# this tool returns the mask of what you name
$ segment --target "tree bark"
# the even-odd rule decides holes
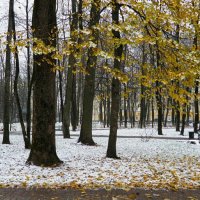
[[[170,99],[168,96],[167,101],[167,105],[165,117],[164,123],[164,127],[167,127],[168,117],[169,111]]]
[[[27,136],[27,132],[26,131],[24,122],[23,117],[21,105],[18,90],[18,86],[19,70],[19,62],[18,49],[19,48],[15,47],[15,53],[14,51],[15,60],[15,64],[16,68],[15,72],[14,87],[14,93],[17,107],[18,111],[19,118],[22,131],[24,141],[26,150],[27,149],[30,149],[30,137]],[[14,11],[12,17],[13,17],[12,21],[13,25],[13,38],[15,44],[16,42],[16,37],[15,22]]]
[[[73,74],[72,77],[72,90],[71,105],[71,118],[72,130],[75,131],[76,131],[77,127],[77,108],[76,93],[76,74]]]
[[[107,99],[105,94],[103,101],[103,106],[104,110],[103,115],[103,119],[104,129],[106,127],[107,121],[107,109],[106,104],[107,106]]]
[[[9,45],[10,45],[12,39],[12,35],[11,33],[13,29],[12,25],[13,25],[12,19],[13,20],[14,13],[13,8],[14,10],[14,0],[10,0],[9,3],[9,7],[8,26],[7,42],[6,49],[6,58],[5,71],[5,75],[4,94],[4,102],[3,121],[3,139],[2,143],[5,144],[10,144],[9,133],[10,114],[10,92],[11,70],[11,50]]]
[[[127,128],[127,122],[128,124],[127,120],[128,122],[127,108],[127,98],[128,97],[124,96],[124,127]],[[126,86],[124,83],[124,93],[126,93]]]
[[[93,104],[94,97],[95,81],[95,71],[97,59],[97,57],[94,53],[94,47],[90,47],[88,51],[88,58],[87,62],[86,71],[87,73],[85,77],[85,81],[83,97],[83,112],[81,128],[80,135],[78,142],[81,142],[82,144],[91,145],[95,145],[95,142],[93,141],[92,134],[92,124]],[[95,26],[99,23],[100,17],[100,0],[93,0],[90,15],[89,29],[91,29],[93,38],[92,41],[96,46],[98,42],[98,30],[94,29],[94,25]]]
[[[60,105],[61,109],[60,107],[61,111],[61,120],[63,123],[63,116],[64,110],[63,95],[62,84],[63,86],[63,80],[61,71],[59,69],[58,73],[59,79],[59,87],[60,101]]]
[[[27,101],[26,110],[27,108],[26,114],[26,118],[27,128],[26,128],[28,140],[30,141],[31,122],[31,101],[32,85],[31,73],[30,58],[30,45],[28,41],[27,50],[27,79],[28,85],[27,83],[28,87],[27,94],[28,94],[27,97]],[[27,39],[31,38],[29,36],[29,5],[28,0],[26,0],[26,23]]]
[[[194,131],[196,134],[198,130],[199,116],[199,110],[198,95],[199,84],[198,80],[196,81],[195,82],[195,93],[194,108],[194,113],[195,111],[194,120]]]
[[[186,120],[186,106],[188,105],[184,104],[183,107],[182,120],[181,128],[180,135],[184,135],[184,132]]]
[[[199,128],[200,130],[200,128],[199,126],[198,128],[199,120],[199,102],[198,98],[199,90],[199,80],[198,80],[200,77],[199,75],[197,75],[195,83],[195,90],[194,105],[194,113],[195,111],[194,118],[194,132],[197,133],[198,129]],[[198,51],[198,31],[196,27],[199,25],[199,20],[196,22],[195,31],[195,35],[193,43],[195,47],[195,50]],[[200,2],[198,7],[199,7],[200,10]],[[198,16],[198,20],[200,17],[198,14]]]
[[[143,79],[141,79],[141,88],[140,103],[140,123],[139,121],[140,128],[141,128],[145,127],[146,111],[146,104],[145,91],[146,89],[144,85],[143,84]],[[143,77],[145,74],[144,63],[145,65],[146,60],[145,45],[144,43],[142,46],[142,58],[141,73]]]
[[[175,104],[176,106],[175,105],[176,110],[176,131],[180,131],[180,102],[178,101],[177,100]],[[178,23],[176,26],[176,39],[177,43],[179,43],[180,27]],[[175,81],[177,89],[176,91],[179,96],[180,91],[179,93],[180,84],[178,80]],[[177,61],[178,63],[178,58]],[[178,69],[177,70],[178,72]]]
[[[117,156],[116,147],[117,136],[118,122],[118,118],[120,102],[120,80],[114,77],[112,79],[111,104],[111,108],[110,127],[110,131],[108,143],[107,154],[106,156],[110,158],[120,158]],[[123,51],[123,47],[122,44],[118,45],[115,44],[114,53],[115,58],[114,61],[114,69],[121,71],[121,59]],[[115,24],[119,24],[119,16],[120,6],[117,2],[116,0],[113,1],[112,10],[112,23]],[[114,28],[112,32],[113,34],[113,38],[119,40],[120,38],[120,33],[118,30],[114,30]]]
[[[71,118],[72,117],[76,116],[76,113],[74,113],[76,109],[76,107],[74,107],[72,108],[72,101],[74,106],[74,102],[72,100],[77,96],[74,96],[73,92],[77,92],[75,91],[77,90],[74,91],[74,87],[76,87],[76,83],[74,83],[75,78],[74,80],[73,70],[75,70],[76,59],[75,57],[76,49],[74,45],[72,45],[70,49],[69,62],[69,66],[67,74],[67,81],[65,97],[64,109],[63,120],[63,134],[64,138],[70,138],[70,130],[69,130]],[[72,43],[75,43],[77,39],[76,40],[75,31],[77,30],[78,26],[78,20],[76,4],[77,4],[76,0],[72,0],[72,19],[70,25],[70,31],[71,39]],[[73,122],[73,128],[77,127],[76,126],[76,122],[75,121],[75,126]],[[76,98],[75,101],[76,103]],[[73,115],[72,113],[73,111]]]
[[[107,118],[106,116],[107,120],[107,127],[110,127],[110,82],[108,80],[108,76],[107,74],[106,78],[108,82],[107,83],[107,89],[106,87],[107,91]]]
[[[154,115],[155,117],[154,112],[154,98],[152,96],[151,103],[151,110],[152,114],[151,118],[152,122],[152,128],[154,128]]]
[[[63,137],[66,138],[70,138],[70,128],[69,130],[70,124],[70,109],[71,105],[72,91],[72,68],[70,68],[72,67],[68,68],[67,75],[67,82],[65,96],[65,101],[63,109],[64,113],[63,111]],[[73,63],[75,62],[70,60],[75,58],[74,57],[72,54],[69,59],[69,66],[72,62]]]
[[[160,93],[161,92],[160,85],[161,83],[158,81],[156,81],[156,88],[157,86],[156,93],[156,98],[158,113],[158,135],[163,135],[162,130],[163,113],[162,110],[162,97]],[[160,64],[160,53],[158,47],[158,43],[157,46],[156,54],[157,60],[157,67],[161,67]]]
[[[33,57],[34,62],[33,67],[35,78],[34,76],[33,93],[33,121],[32,142],[31,151],[27,163],[40,166],[56,166],[62,163],[62,162],[58,157],[56,153],[55,136],[55,112],[56,108],[55,93],[55,73],[53,69],[56,62],[52,59],[51,54],[37,54],[35,51]],[[50,45],[56,49],[56,0],[35,0],[34,2],[32,26],[34,30],[33,36],[36,38],[41,39],[46,45]]]

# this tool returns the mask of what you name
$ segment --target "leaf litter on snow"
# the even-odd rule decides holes
[[[191,145],[186,143],[173,140],[158,140],[150,139],[147,143],[140,139],[120,138],[117,141],[117,151],[122,160],[114,160],[105,157],[107,148],[107,142],[108,138],[94,138],[98,145],[94,147],[81,145],[77,145],[77,137],[67,140],[60,137],[56,137],[57,145],[57,152],[60,159],[65,163],[59,167],[53,168],[48,168],[24,165],[29,154],[29,150],[25,150],[23,143],[22,136],[18,135],[11,135],[12,145],[4,145],[0,144],[0,186],[10,186],[29,187],[33,186],[40,187],[58,187],[62,188],[69,187],[91,187],[96,188],[101,187],[110,188],[115,187],[125,189],[135,187],[158,188],[171,188],[176,190],[178,188],[200,188],[200,158],[199,153],[200,149],[200,145]],[[135,129],[128,129],[133,133]],[[120,134],[123,134],[123,129]],[[2,141],[2,134],[0,138]]]

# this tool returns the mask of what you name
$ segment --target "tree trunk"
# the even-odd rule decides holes
[[[131,129],[133,127],[132,124],[132,114],[131,107],[131,103],[130,98],[131,100],[130,94],[128,94],[127,103],[127,115],[128,119],[126,120],[130,123]]]
[[[70,109],[71,105],[72,91],[72,67],[71,65],[68,69],[67,74],[67,80],[65,96],[65,100],[63,112],[63,137],[66,138],[70,138],[70,128],[69,130],[70,124]],[[69,65],[74,63],[75,62],[70,60],[75,58],[74,57],[73,55],[70,55],[69,60]]]
[[[194,132],[197,133],[199,126],[198,128],[199,120],[199,102],[198,97],[199,93],[198,89],[199,91],[199,80],[198,80],[200,77],[199,75],[197,75],[195,83],[195,90],[194,105],[194,113],[195,111],[194,118]],[[196,22],[195,31],[195,35],[193,43],[195,47],[195,50],[198,51],[198,35],[199,37],[198,33],[198,29],[197,28],[199,24],[199,20],[200,16],[198,14],[198,20]],[[199,8],[200,10],[200,2],[198,6]]]
[[[127,128],[127,119],[128,121],[127,117],[128,119],[127,112],[127,98],[128,97],[124,96],[124,127]],[[124,83],[124,93],[126,93],[126,86]]]
[[[189,102],[188,104],[190,105],[187,105],[187,106],[186,110],[187,108],[186,113],[186,125],[189,126],[190,120],[190,112],[191,106]]]
[[[76,96],[74,97],[73,91],[74,93],[74,88],[72,87],[76,87],[76,84],[74,82],[75,78],[74,80],[73,70],[75,70],[76,59],[75,57],[76,49],[74,45],[72,45],[70,49],[69,62],[69,66],[67,74],[67,81],[65,97],[64,109],[63,120],[63,134],[64,138],[70,138],[70,129],[69,131],[70,123],[70,119],[75,116],[76,116],[76,113],[73,113],[73,116],[72,116],[72,112],[77,108],[72,108],[72,98],[73,100]],[[75,34],[74,34],[78,27],[78,18],[76,8],[76,0],[72,0],[72,20],[70,24],[70,31],[71,39],[72,43],[75,43],[77,38],[75,36]],[[76,124],[75,122],[75,126],[76,128]],[[76,101],[76,99],[75,98],[75,103]],[[71,116],[70,117],[70,112],[71,114]],[[75,86],[73,85],[74,83],[75,85]],[[73,118],[73,122],[74,122],[74,120]]]
[[[81,98],[82,94],[81,96],[82,86],[82,73],[77,74],[79,75],[78,78],[78,84],[77,99],[77,115],[76,113],[77,117],[77,123],[76,121],[78,127],[80,120],[80,112],[81,102]]]
[[[127,109],[126,98],[124,98],[124,127],[127,128],[127,122],[128,124],[127,119],[128,121],[127,116]]]
[[[145,97],[143,96],[144,94],[144,87],[145,86],[141,85],[141,93],[140,108],[140,120],[139,124],[140,128],[141,128],[145,127]]]
[[[30,139],[31,123],[31,97],[32,85],[30,63],[30,45],[28,41],[27,50],[27,80],[28,84],[26,85],[28,85],[27,96],[26,112],[26,116],[27,130],[26,128],[28,140],[30,141],[31,137]],[[31,38],[29,36],[29,5],[28,0],[26,0],[26,23],[27,39]]]
[[[82,97],[82,84],[83,80],[82,80],[83,75],[80,71],[78,78],[78,83],[77,100],[77,110],[76,108],[77,113],[76,115],[77,125],[78,127],[80,120],[81,107]],[[78,3],[78,23],[79,31],[83,30],[83,25],[82,8],[83,4],[82,0],[79,0]],[[82,42],[82,38],[83,39],[81,34],[79,33],[78,42],[79,46]],[[84,54],[82,57],[82,61],[83,60]]]
[[[176,101],[176,107],[175,105],[176,111],[176,131],[180,131],[180,102],[178,101]],[[180,38],[179,39],[180,31],[180,27],[178,23],[176,26],[176,40],[178,44],[180,41],[179,42]],[[179,93],[180,84],[178,80],[175,81],[177,89],[176,91],[179,96],[180,91]],[[179,2],[178,2],[179,4],[181,3]],[[178,12],[179,14],[179,9]],[[177,61],[178,63],[178,58]],[[178,72],[178,67],[177,70]]]
[[[176,131],[180,131],[180,104],[178,101],[176,104]]]
[[[61,108],[61,120],[63,123],[63,116],[64,110],[63,95],[62,84],[63,86],[63,80],[61,71],[59,69],[58,73],[59,79],[59,90],[60,98],[60,102],[61,106],[60,104]]]
[[[180,135],[184,135],[185,124],[186,120],[186,106],[188,105],[184,104],[183,107],[182,120],[181,130]]]
[[[151,107],[152,117],[151,115],[152,121],[152,128],[154,128],[154,98],[152,97],[151,103]]]
[[[93,104],[94,97],[95,81],[95,71],[97,59],[97,57],[94,53],[94,48],[90,47],[88,51],[88,57],[86,69],[87,75],[86,73],[85,79],[85,83],[83,97],[83,112],[81,128],[80,135],[78,142],[81,142],[82,144],[91,145],[95,145],[95,142],[93,141],[92,134],[92,124]],[[100,0],[93,0],[90,15],[89,29],[91,29],[93,38],[92,41],[96,46],[98,42],[98,30],[94,29],[94,26],[98,25],[100,18]]]
[[[158,135],[163,135],[162,130],[163,113],[162,110],[162,97],[160,91],[161,93],[160,84],[162,84],[158,81],[156,81],[156,88],[157,86],[156,93],[156,98],[158,113]],[[156,54],[157,60],[157,67],[161,67],[160,64],[160,53],[158,47],[158,43],[157,46]]]
[[[27,136],[27,134],[24,123],[22,111],[20,100],[18,92],[18,86],[19,70],[19,62],[18,49],[19,48],[15,47],[15,54],[14,52],[15,58],[15,62],[16,68],[15,72],[14,87],[14,93],[17,107],[18,111],[19,118],[22,131],[24,141],[25,145],[26,150],[27,149],[30,149],[30,137]],[[12,23],[13,21],[13,35],[14,43],[16,43],[16,39],[15,22],[15,18],[13,13],[12,17],[13,17]]]
[[[72,129],[74,132],[77,128],[77,107],[76,90],[76,75],[77,74],[73,73],[72,78],[72,87],[71,104],[71,119]],[[72,9],[73,19],[72,24],[73,28],[72,28],[73,30],[72,31],[76,30],[77,28],[78,30],[78,9],[77,2],[76,0],[72,0]],[[74,68],[75,72],[77,71]],[[75,42],[75,37],[74,40]],[[76,62],[76,59],[75,60]]]
[[[71,118],[72,130],[75,131],[76,131],[77,127],[77,108],[76,93],[76,74],[73,74],[72,77],[72,89],[71,104]]]
[[[103,101],[102,97],[100,97],[99,108],[99,122],[102,123],[103,123]]]
[[[109,140],[108,143],[107,154],[106,156],[110,158],[120,158],[117,156],[116,149],[117,134],[118,124],[118,119],[120,100],[120,83],[119,79],[113,77],[112,80],[111,103],[111,109],[110,128]],[[120,60],[122,56],[123,51],[123,47],[122,44],[118,45],[115,44],[114,55],[115,56],[114,63],[114,69],[121,71],[121,62]],[[118,25],[119,23],[119,16],[120,6],[117,2],[116,0],[113,1],[112,14],[112,23]],[[114,28],[112,32],[113,34],[113,38],[119,40],[120,38],[120,33],[118,30],[114,30]]]
[[[156,93],[157,106],[158,110],[158,135],[162,135],[162,117],[163,119],[162,113],[163,115],[162,110],[162,104],[161,95],[158,90]],[[157,87],[159,87],[158,84],[157,82]]]
[[[9,4],[9,8],[8,25],[7,43],[6,48],[6,58],[5,71],[5,75],[4,94],[4,102],[3,121],[3,142],[1,143],[6,144],[10,144],[9,133],[10,114],[10,89],[11,71],[11,50],[9,45],[10,45],[12,39],[12,35],[11,33],[13,29],[12,25],[13,25],[12,19],[13,20],[14,13],[13,8],[14,10],[14,0],[10,0]]]
[[[103,122],[104,126],[105,129],[107,122],[107,111],[106,104],[107,106],[106,95],[103,100],[103,109],[104,107],[103,111],[104,110],[103,114],[104,118],[103,116],[103,120],[104,124]]]
[[[150,102],[151,101],[147,100],[146,107],[146,121],[148,125],[150,122]]]
[[[33,121],[32,142],[31,151],[27,163],[40,166],[56,166],[62,163],[62,162],[58,157],[56,153],[55,136],[55,110],[56,105],[55,96],[55,73],[53,69],[56,62],[52,59],[51,54],[38,54],[34,53],[33,59],[34,61],[33,70],[35,75],[33,87]],[[33,35],[34,37],[42,40],[46,45],[50,45],[56,49],[56,33],[55,35],[56,27],[56,0],[34,0],[33,15],[32,25],[34,30]],[[49,39],[50,36],[51,42]]]
[[[176,125],[175,124],[175,112],[174,105],[174,101],[172,99],[172,115],[171,113],[172,117],[171,115],[172,121],[172,126]]]
[[[143,79],[141,79],[141,88],[140,103],[140,123],[139,121],[140,128],[146,127],[145,126],[146,111],[145,104],[146,106],[145,90],[146,89],[144,85],[143,84]],[[146,60],[145,45],[144,43],[142,46],[142,58],[141,73],[143,77],[145,75],[145,71],[144,67]]]
[[[120,129],[122,126],[123,122],[123,118],[121,104],[121,97],[120,99],[120,109],[119,113],[120,121]],[[120,96],[121,96],[121,95],[120,94]]]
[[[199,84],[198,79],[195,83],[195,93],[194,108],[194,113],[195,111],[194,120],[194,131],[196,134],[198,130],[199,116],[199,111],[198,96],[198,90]]]
[[[167,105],[165,117],[164,123],[164,127],[167,127],[168,116],[169,112],[170,99],[168,96],[167,101]]]
[[[110,127],[110,84],[108,81],[107,86],[107,127]],[[107,81],[108,79],[108,74],[107,76]]]

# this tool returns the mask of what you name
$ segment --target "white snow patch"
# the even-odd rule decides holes
[[[77,137],[70,139],[64,139],[61,137],[56,137],[57,153],[60,159],[65,163],[59,167],[53,168],[47,168],[24,165],[29,155],[29,150],[25,150],[22,137],[21,135],[11,135],[11,145],[6,145],[0,144],[0,185],[19,186],[37,186],[60,187],[64,185],[69,185],[75,182],[81,185],[96,185],[116,187],[133,187],[137,186],[150,187],[168,187],[169,185],[173,187],[199,187],[200,183],[200,145],[193,145],[183,142],[172,140],[157,140],[151,139],[147,142],[143,142],[141,139],[119,138],[117,141],[117,151],[122,160],[115,160],[104,157],[106,154],[108,138],[93,138],[98,145],[96,146],[86,146],[77,144]],[[130,129],[128,130],[119,130],[119,134],[137,134],[137,129]],[[0,139],[2,142],[2,135],[0,135]],[[105,134],[105,130],[100,132]]]

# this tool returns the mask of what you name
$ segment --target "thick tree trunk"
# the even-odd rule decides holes
[[[87,73],[85,77],[85,81],[83,97],[83,112],[81,128],[80,135],[78,142],[81,142],[82,144],[91,145],[95,145],[95,142],[93,141],[92,134],[92,124],[93,104],[94,97],[95,81],[95,71],[97,59],[97,57],[94,53],[94,48],[90,47],[88,51],[88,57],[86,69]],[[92,42],[97,45],[98,39],[98,30],[94,29],[94,25],[95,26],[99,23],[100,17],[100,0],[96,0],[96,1],[93,0],[90,15],[90,19],[89,28],[91,29],[93,37]]]
[[[10,114],[10,89],[11,71],[11,50],[9,45],[10,45],[12,38],[12,37],[11,33],[13,29],[12,25],[13,25],[12,19],[13,20],[14,13],[13,8],[14,10],[14,0],[10,0],[9,4],[9,8],[8,25],[7,43],[6,48],[6,58],[5,71],[5,75],[4,94],[4,102],[3,121],[3,139],[2,143],[5,144],[10,144],[9,133]]]
[[[51,54],[39,54],[34,53],[34,63],[33,68],[34,72],[33,97],[33,121],[32,142],[31,151],[27,163],[40,166],[56,166],[62,163],[62,162],[58,157],[56,153],[55,136],[55,109],[56,105],[55,96],[55,72],[53,71],[54,65],[57,62],[51,58]],[[34,31],[34,37],[42,40],[46,45],[50,45],[56,48],[56,36],[55,32],[56,22],[56,0],[34,0],[33,16],[33,20],[32,24]],[[51,37],[51,40],[48,38]]]
[[[116,147],[117,135],[118,123],[118,119],[120,100],[120,82],[117,78],[113,77],[112,80],[111,103],[111,109],[110,128],[109,140],[108,143],[107,154],[106,156],[110,158],[120,158],[117,156]],[[114,69],[121,71],[121,62],[120,60],[122,56],[123,51],[123,47],[121,44],[115,46],[114,53],[115,58],[114,61]],[[112,18],[113,24],[119,24],[119,16],[120,6],[117,2],[116,0],[113,1],[112,14]],[[113,35],[113,38],[119,40],[120,38],[120,32],[116,30],[114,30],[112,31]]]

